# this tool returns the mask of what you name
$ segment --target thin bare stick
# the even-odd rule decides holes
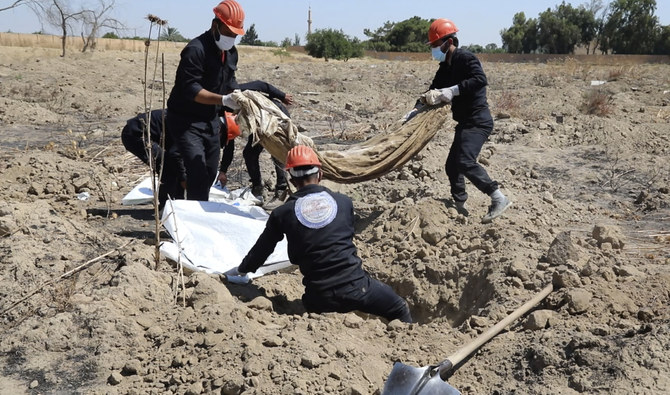
[[[4,315],[16,307],[23,302],[29,299],[33,296],[43,291],[48,286],[60,281],[68,278],[84,270],[104,258],[126,247],[135,241],[134,238],[123,245],[112,250],[104,254],[92,259],[81,265],[69,271],[54,279],[49,280],[29,293],[28,295],[13,303],[7,308],[0,312],[0,316]]]
[[[183,271],[183,265],[181,261],[182,250],[178,233],[177,219],[175,213],[172,199],[168,199],[171,209],[170,215],[173,219],[175,236],[174,239],[178,249],[177,263],[178,267],[178,271],[177,286],[174,291],[174,301],[176,305],[178,297],[179,284],[182,288],[182,302],[184,307],[186,307],[185,294],[185,283]]]

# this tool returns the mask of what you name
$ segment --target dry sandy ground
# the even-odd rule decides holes
[[[568,61],[549,64],[483,64],[490,81],[489,100],[496,119],[495,130],[480,159],[514,202],[514,207],[495,224],[481,225],[489,201],[470,185],[469,217],[460,216],[453,207],[443,166],[452,138],[451,121],[408,165],[379,179],[354,185],[326,184],[353,197],[357,215],[357,244],[367,270],[391,285],[408,300],[417,323],[408,325],[355,314],[305,314],[300,302],[302,288],[297,270],[265,276],[246,287],[227,284],[214,275],[190,274],[182,291],[174,264],[164,260],[153,270],[153,211],[146,207],[121,207],[120,200],[147,171],[142,164],[123,149],[118,136],[125,121],[143,108],[144,54],[130,52],[72,53],[61,59],[57,50],[1,47],[0,52],[0,251],[0,394],[165,394],[379,394],[395,360],[419,367],[442,361],[551,282],[557,288],[544,302],[463,362],[448,382],[467,394],[670,393],[670,160],[670,65],[594,66]],[[438,65],[433,62],[322,61],[295,54],[281,59],[270,51],[242,48],[238,80],[264,79],[293,94],[297,103],[290,110],[295,121],[320,144],[350,144],[381,132],[411,108],[415,99],[426,87]],[[231,176],[232,185],[246,185],[240,141]],[[602,116],[585,114],[582,107],[595,92],[603,94]],[[54,281],[65,272],[121,246],[72,278]],[[168,52],[165,66],[169,90],[178,60],[177,53]],[[273,177],[268,154],[262,161],[269,190]],[[154,105],[160,106],[160,83],[154,83]],[[592,79],[609,81],[598,87],[590,87]],[[21,297],[40,291],[8,311]],[[81,192],[90,192],[89,201],[75,198]]]

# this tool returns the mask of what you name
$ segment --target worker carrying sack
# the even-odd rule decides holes
[[[344,150],[319,150],[311,139],[298,131],[298,127],[271,101],[261,93],[247,90],[233,92],[233,98],[242,107],[236,119],[245,135],[253,134],[253,144],[260,144],[275,158],[283,163],[289,150],[296,145],[307,145],[315,150],[322,165],[324,178],[339,183],[355,183],[378,178],[401,167],[415,155],[420,152],[449,119],[450,111],[448,105],[427,106],[407,122],[399,121],[392,125],[389,132],[377,135],[361,143],[346,146]]]

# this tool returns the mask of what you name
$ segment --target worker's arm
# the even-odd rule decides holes
[[[279,219],[273,210],[267,222],[264,230],[237,269],[241,273],[255,272],[258,268],[264,264],[267,259],[273,252],[277,243],[283,239],[284,235],[279,226]]]

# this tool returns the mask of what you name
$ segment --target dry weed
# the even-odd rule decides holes
[[[77,280],[76,276],[74,276],[57,284],[51,289],[49,291],[50,296],[52,303],[51,307],[55,309],[57,313],[69,311],[72,309],[71,297],[75,293]]]
[[[594,89],[587,91],[584,95],[584,101],[582,104],[582,110],[584,113],[589,115],[606,116],[613,112],[613,98],[611,94],[599,89]]]
[[[533,76],[533,80],[536,85],[542,87],[554,87],[556,84],[556,77],[548,73],[540,73],[542,74],[537,74]]]
[[[633,70],[632,66],[622,66],[609,70],[606,80],[609,81],[616,81],[626,76],[631,75],[633,74]],[[634,78],[639,78],[640,76],[635,74]]]
[[[518,116],[521,107],[519,98],[518,94],[512,92],[506,91],[502,91],[497,99],[494,103],[494,107],[497,113],[503,113],[507,114],[511,116]]]

